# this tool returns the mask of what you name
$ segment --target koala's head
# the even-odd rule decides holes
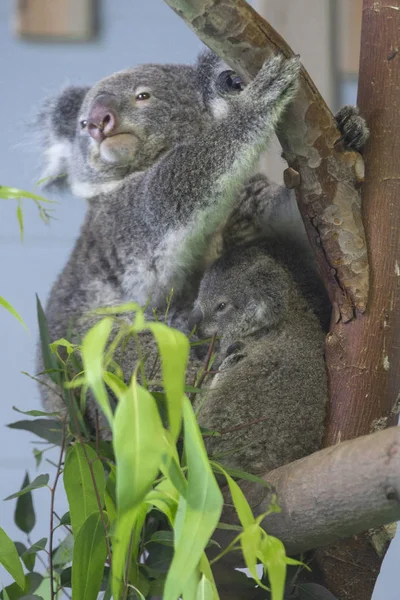
[[[237,247],[222,256],[204,275],[194,307],[189,319],[190,329],[196,328],[200,337],[207,337],[216,333],[230,343],[261,330],[272,330],[284,319],[288,309],[292,283],[287,271],[278,262],[257,246]]]
[[[190,143],[221,114],[216,96],[239,91],[239,82],[230,76],[231,71],[216,55],[208,51],[202,53],[195,66],[179,65],[145,65],[116,73],[102,80],[92,87],[69,86],[58,96],[47,101],[40,113],[37,124],[42,133],[45,149],[46,167],[42,176],[47,186],[60,187],[69,186],[76,195],[91,198],[111,190],[130,174],[148,169],[169,150],[179,143]]]

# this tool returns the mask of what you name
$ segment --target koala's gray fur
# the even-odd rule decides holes
[[[95,320],[86,314],[93,309],[133,301],[144,304],[151,298],[151,306],[163,311],[166,297],[174,290],[169,323],[185,331],[188,312],[194,299],[210,242],[219,224],[226,219],[246,179],[250,175],[284,109],[295,93],[299,68],[299,59],[286,60],[277,55],[268,60],[257,77],[240,93],[226,93],[218,97],[218,107],[210,96],[210,89],[215,89],[215,77],[227,67],[210,53],[204,53],[195,66],[173,65],[146,65],[112,75],[91,88],[68,88],[57,98],[46,103],[40,118],[48,166],[42,176],[52,178],[48,183],[54,186],[63,181],[75,194],[88,198],[88,211],[77,242],[68,262],[52,288],[46,312],[51,338],[65,337],[69,327],[81,337]],[[61,410],[60,398],[47,387],[41,387],[46,408]],[[137,358],[135,346],[131,344],[124,353],[124,370],[133,369]],[[100,123],[92,116],[102,111],[106,105],[109,119]],[[140,100],[137,94],[150,94],[150,99]],[[103,135],[111,121],[113,128],[109,135]],[[39,358],[38,370],[44,370]]]
[[[191,325],[197,324],[200,334],[206,336],[218,333],[221,337],[219,350],[213,368],[218,370],[205,395],[195,402],[199,411],[198,420],[200,425],[224,434],[205,438],[207,450],[223,464],[255,473],[262,473],[312,453],[320,448],[323,434],[327,393],[327,385],[324,355],[324,334],[307,290],[307,279],[298,278],[297,245],[272,242],[234,248],[223,255],[206,273],[202,281],[191,318]]]
[[[96,319],[88,314],[92,309],[134,301],[144,305],[148,300],[162,314],[167,296],[174,290],[168,323],[187,333],[187,316],[192,306],[204,269],[229,245],[268,235],[278,230],[300,241],[305,265],[312,262],[311,252],[297,212],[293,194],[273,184],[261,175],[252,177],[257,161],[286,106],[295,93],[299,64],[297,59],[286,61],[280,56],[272,56],[252,82],[241,91],[221,92],[217,89],[217,78],[229,68],[211,52],[204,52],[195,65],[146,65],[112,75],[92,87],[69,87],[45,104],[39,118],[46,161],[44,173],[49,188],[70,187],[73,193],[88,200],[88,211],[72,254],[51,290],[46,315],[52,340],[65,336],[70,327],[81,338]],[[136,345],[129,343],[125,350],[122,367],[128,378],[137,362]],[[51,410],[62,410],[62,400],[44,385],[41,389],[44,405]],[[99,122],[94,115],[105,108],[110,112],[111,120]],[[151,98],[143,101],[136,98],[148,92]],[[44,369],[39,357],[38,372]],[[192,368],[198,367],[193,357]]]

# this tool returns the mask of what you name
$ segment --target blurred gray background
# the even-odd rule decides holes
[[[192,62],[203,45],[162,0],[100,0],[99,5],[99,34],[93,41],[68,43],[28,41],[19,39],[13,32],[13,18],[16,3],[12,0],[0,0],[0,102],[1,110],[0,185],[9,185],[35,192],[40,170],[38,151],[27,125],[44,98],[68,82],[80,84],[91,83],[115,71],[144,62]],[[16,204],[0,200],[0,292],[22,315],[29,328],[29,335],[5,310],[0,310],[2,409],[0,421],[0,524],[14,540],[24,541],[24,536],[13,523],[15,501],[3,502],[3,498],[19,489],[27,469],[32,480],[37,474],[32,448],[41,448],[38,439],[25,432],[8,429],[5,424],[24,418],[12,409],[13,404],[23,410],[40,408],[36,384],[20,371],[26,371],[34,375],[34,354],[37,335],[35,293],[45,302],[54,279],[66,261],[79,229],[85,209],[84,201],[68,196],[59,197],[54,219],[48,227],[39,219],[36,208],[28,200],[24,200],[25,238],[21,244],[16,216]],[[263,13],[301,56],[304,63],[333,111],[343,104],[356,102],[357,84],[356,74],[358,39],[357,25],[347,12],[351,3],[347,0],[254,0],[252,4]],[[396,571],[400,556],[400,544],[398,536],[391,545],[372,600],[399,600],[400,593]],[[34,492],[34,503],[38,522],[31,536],[33,542],[48,535],[49,490],[43,489]],[[279,157],[279,146],[275,142],[264,162],[268,173],[276,180],[281,180],[284,164]],[[66,507],[61,485],[57,500],[58,514],[64,514]],[[40,473],[47,472],[54,478],[54,468],[44,462],[39,469]],[[0,567],[0,585],[10,583],[9,575]]]

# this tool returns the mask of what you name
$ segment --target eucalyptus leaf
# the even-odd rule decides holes
[[[19,497],[32,491],[39,488],[46,487],[48,484],[49,478],[49,474],[42,474],[37,476],[33,481],[19,491],[5,498],[4,500],[8,500]]]
[[[223,498],[210,466],[200,431],[190,401],[185,397],[184,404],[184,428],[185,452],[188,470],[188,483],[186,499],[181,497],[174,527],[175,537],[175,554],[167,576],[164,595],[164,600],[176,600],[184,589],[195,571],[210,538],[218,523],[223,504]]]
[[[13,410],[21,414],[22,414],[35,417],[39,417],[44,416],[42,417],[58,416],[61,414],[57,412],[49,412],[38,410],[33,410],[23,411],[14,406],[13,405]]]
[[[17,584],[23,590],[25,586],[25,577],[20,559],[15,545],[2,528],[0,526],[0,562],[3,566],[13,578]]]
[[[57,371],[59,367],[59,362],[56,356],[51,352],[50,347],[51,341],[46,316],[38,296],[36,294],[37,311],[41,348],[44,366],[53,382],[60,385],[61,379],[60,375]]]
[[[62,541],[54,552],[53,559],[53,566],[64,566],[72,561],[74,542],[74,536],[69,532]]]
[[[30,491],[28,491],[18,498],[14,515],[14,520],[18,528],[28,535],[34,527],[36,522],[35,511],[34,511],[32,495]],[[26,472],[22,485],[21,491],[28,487],[29,490],[30,481],[28,472]]]
[[[86,382],[92,390],[98,403],[109,422],[111,427],[113,423],[113,416],[105,385],[103,379],[103,374],[104,370],[103,365],[104,355],[107,342],[112,330],[113,322],[111,318],[104,318],[97,323],[88,331],[83,340],[82,345],[82,357],[86,378]]]
[[[197,589],[196,600],[214,600],[214,589],[212,583],[203,575],[199,581]]]
[[[96,600],[101,587],[105,562],[107,554],[107,549],[105,535],[101,517],[99,513],[94,513],[89,516],[80,529],[76,537],[74,547],[72,573],[72,593],[74,600]]]
[[[137,383],[133,376],[131,384],[125,393],[121,395],[115,412],[113,438],[117,469],[117,494],[118,516],[116,533],[114,538],[113,573],[113,594],[117,599],[120,594],[120,589],[126,556],[133,525],[138,514],[138,509],[146,494],[150,490],[159,470],[164,450],[163,443],[164,431],[155,400],[150,393]]]
[[[28,329],[25,323],[22,318],[19,314],[13,307],[10,303],[6,301],[4,297],[0,296],[0,305],[13,315],[24,327],[26,329]]]
[[[64,485],[68,500],[71,524],[74,535],[76,537],[80,528],[87,519],[91,513],[98,513],[100,509],[104,507],[105,477],[104,468],[96,453],[89,445],[85,444],[75,443],[68,451],[66,457],[63,475]],[[102,506],[99,507],[98,497]]]
[[[34,572],[32,573],[28,573],[25,577],[25,582],[24,589],[22,589],[15,583],[12,584],[6,587],[0,595],[0,597],[4,600],[7,598],[10,600],[19,600],[27,595],[32,594],[38,590],[43,580],[43,576],[38,573]]]
[[[33,571],[35,565],[36,557],[37,553],[44,550],[46,546],[47,542],[47,538],[41,538],[29,548],[25,550],[25,552],[21,555],[21,559],[22,559],[25,565],[28,570]]]
[[[163,380],[163,384],[165,389],[168,403],[168,412],[170,428],[170,432],[174,441],[176,440],[179,434],[181,426],[182,410],[182,403],[184,398],[186,365],[188,360],[189,352],[189,343],[187,337],[181,332],[171,328],[162,323],[153,323],[146,324],[156,339],[161,357],[161,364]]]
[[[38,418],[33,420],[23,420],[8,424],[7,427],[14,429],[24,430],[32,433],[54,445],[61,445],[62,441],[62,425],[60,421],[55,420]]]

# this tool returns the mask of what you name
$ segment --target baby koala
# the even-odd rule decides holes
[[[301,273],[292,271],[296,263],[295,250],[272,242],[234,248],[223,255],[204,275],[189,323],[192,328],[196,325],[199,336],[219,335],[220,343],[216,361],[218,372],[212,380],[206,393],[196,403],[199,424],[222,435],[205,437],[207,452],[224,465],[258,474],[264,473],[312,453],[321,447],[327,399],[327,382],[324,355],[324,332],[307,294],[306,282],[301,282]]]

